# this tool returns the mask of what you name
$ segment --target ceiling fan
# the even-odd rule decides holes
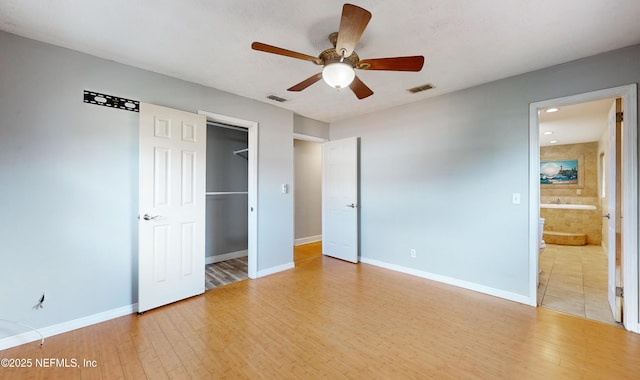
[[[314,75],[287,89],[289,91],[301,91],[322,79],[332,87],[340,89],[348,86],[360,100],[372,95],[373,91],[362,82],[355,74],[354,69],[365,70],[410,71],[418,72],[422,69],[424,62],[424,56],[413,56],[367,59],[361,60],[354,50],[372,15],[369,11],[351,4],[344,4],[338,33],[333,33],[328,37],[334,47],[323,51],[318,57],[308,55],[266,44],[259,42],[252,42],[252,49],[309,61],[324,66],[322,72]]]

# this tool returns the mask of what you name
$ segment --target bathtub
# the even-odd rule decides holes
[[[542,203],[539,208],[567,209],[592,210],[597,210],[596,206],[592,205],[574,204],[555,204],[557,203],[546,204]]]

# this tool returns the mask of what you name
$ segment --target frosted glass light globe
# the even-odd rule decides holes
[[[355,73],[353,67],[347,63],[341,62],[335,62],[325,65],[325,66],[322,72],[322,76],[325,82],[336,89],[340,89],[349,86],[355,77]]]

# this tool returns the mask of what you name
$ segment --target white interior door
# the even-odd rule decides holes
[[[359,262],[358,229],[359,224],[358,201],[358,137],[331,141],[323,144],[323,162],[322,185],[323,189],[322,202],[322,230],[323,254],[355,263]]]
[[[140,107],[139,212],[138,312],[142,312],[204,292],[205,226],[206,136],[206,117],[141,102]]]
[[[620,268],[621,246],[619,219],[620,208],[618,207],[620,203],[620,156],[620,132],[619,124],[616,119],[616,113],[619,112],[620,105],[619,100],[614,100],[608,115],[608,123],[609,141],[607,154],[608,158],[607,163],[608,167],[606,171],[607,175],[606,183],[608,200],[607,203],[606,218],[608,237],[607,244],[608,266],[608,299],[613,316],[617,322],[621,322],[622,318],[622,301],[621,297],[616,295],[616,287],[621,286]]]

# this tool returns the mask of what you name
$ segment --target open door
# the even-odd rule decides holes
[[[138,313],[205,292],[204,291],[205,227],[206,134],[206,117],[155,105],[140,103],[139,214],[138,306]]]
[[[621,152],[622,124],[620,115],[622,110],[621,99],[617,98],[613,103],[608,115],[608,126],[609,138],[607,178],[607,194],[608,198],[607,209],[604,216],[607,224],[608,238],[607,252],[608,258],[608,299],[615,321],[622,322],[622,283],[621,270],[622,246],[621,233],[622,229],[621,222],[622,218],[621,211],[621,195],[622,171]]]
[[[358,138],[354,137],[345,139],[330,141],[323,144],[323,165],[322,182],[323,186],[322,205],[322,234],[323,254],[355,263],[359,262],[358,227],[359,229],[358,194]]]

